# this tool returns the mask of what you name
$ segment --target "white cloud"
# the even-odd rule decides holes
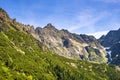
[[[102,35],[106,35],[109,31],[99,31],[101,32],[97,32],[88,34],[88,35],[92,35],[96,37],[94,38],[98,38],[97,39],[101,37]]]

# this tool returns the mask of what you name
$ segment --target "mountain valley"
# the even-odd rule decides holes
[[[119,44],[118,35],[112,38],[110,36],[110,40],[115,41],[114,44],[110,44],[104,41],[109,41],[105,39],[107,35],[102,37],[98,40],[92,36],[84,35],[86,34],[81,34],[79,35],[74,33],[70,33],[69,31],[63,29],[61,30],[56,29],[53,25],[49,23],[43,28],[37,27],[39,28],[34,29],[34,26],[28,25],[23,24],[16,21],[18,20],[14,19],[11,19],[7,13],[6,11],[1,8],[0,9],[0,80],[120,80],[120,69],[118,64],[120,63],[119,61],[120,57],[119,55],[120,49]],[[104,47],[110,47],[112,61],[111,59],[111,64],[107,64],[108,60],[110,60],[106,57],[108,53],[104,49]],[[109,35],[115,35],[113,31],[112,34],[110,31]],[[115,33],[119,34],[116,30]],[[113,38],[117,40],[112,40]],[[110,43],[114,43],[112,42],[110,41]],[[115,64],[117,65],[112,65]]]

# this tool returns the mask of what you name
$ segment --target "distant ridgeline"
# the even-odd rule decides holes
[[[38,28],[34,29],[34,27],[29,25],[25,25],[20,23],[15,20],[17,19],[11,19],[7,13],[1,7],[0,9],[0,80],[120,80],[120,69],[118,66],[110,65],[106,65],[107,59],[105,56],[107,55],[103,48],[97,40],[92,36],[83,35],[79,35],[71,33],[66,30],[58,30],[53,26],[50,24],[43,28]],[[87,61],[84,60],[88,60],[88,63]],[[92,63],[89,62],[90,60]]]

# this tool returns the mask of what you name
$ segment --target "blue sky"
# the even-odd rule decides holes
[[[82,34],[91,34],[97,37],[97,38],[103,34],[105,34],[110,30],[112,30],[120,28],[120,0],[33,0],[0,0],[0,7],[1,7],[7,11],[7,12],[11,17],[12,18],[16,18],[17,20],[18,21],[25,24],[30,24],[35,26],[36,27],[44,27],[47,23],[51,23],[58,29],[66,29],[73,33]]]

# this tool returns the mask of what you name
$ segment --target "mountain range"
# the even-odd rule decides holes
[[[51,23],[47,24],[44,28],[38,27],[35,30],[34,27],[35,26],[27,25],[17,22],[17,20],[15,19],[11,19],[7,13],[6,11],[1,8],[0,9],[0,80],[97,80],[95,79],[102,80],[119,80],[120,78],[120,70],[119,66],[115,66],[119,64],[115,64],[120,62],[119,61],[119,56],[117,52],[116,55],[114,51],[115,49],[119,50],[119,42],[113,45],[114,44],[107,44],[107,46],[104,45],[106,45],[105,41],[105,37],[108,35],[101,37],[98,41],[95,37],[82,34],[78,35],[80,34],[71,33],[68,31],[63,29],[61,30],[56,29]],[[103,46],[108,47],[110,47],[110,51],[113,52],[108,55],[109,50],[105,50]],[[112,64],[107,64],[105,63],[109,62]]]
[[[49,23],[50,24],[48,24],[43,28],[38,27],[38,28],[35,29],[35,32],[38,36],[38,40],[45,44],[48,47],[56,53],[62,56],[70,58],[79,59],[92,61],[97,62],[103,63],[107,61],[106,56],[105,58],[106,54],[106,53],[103,48],[96,39],[92,36],[88,36],[83,34],[79,35],[74,33],[70,33],[69,31],[63,29],[61,30],[57,30],[53,25]]]

